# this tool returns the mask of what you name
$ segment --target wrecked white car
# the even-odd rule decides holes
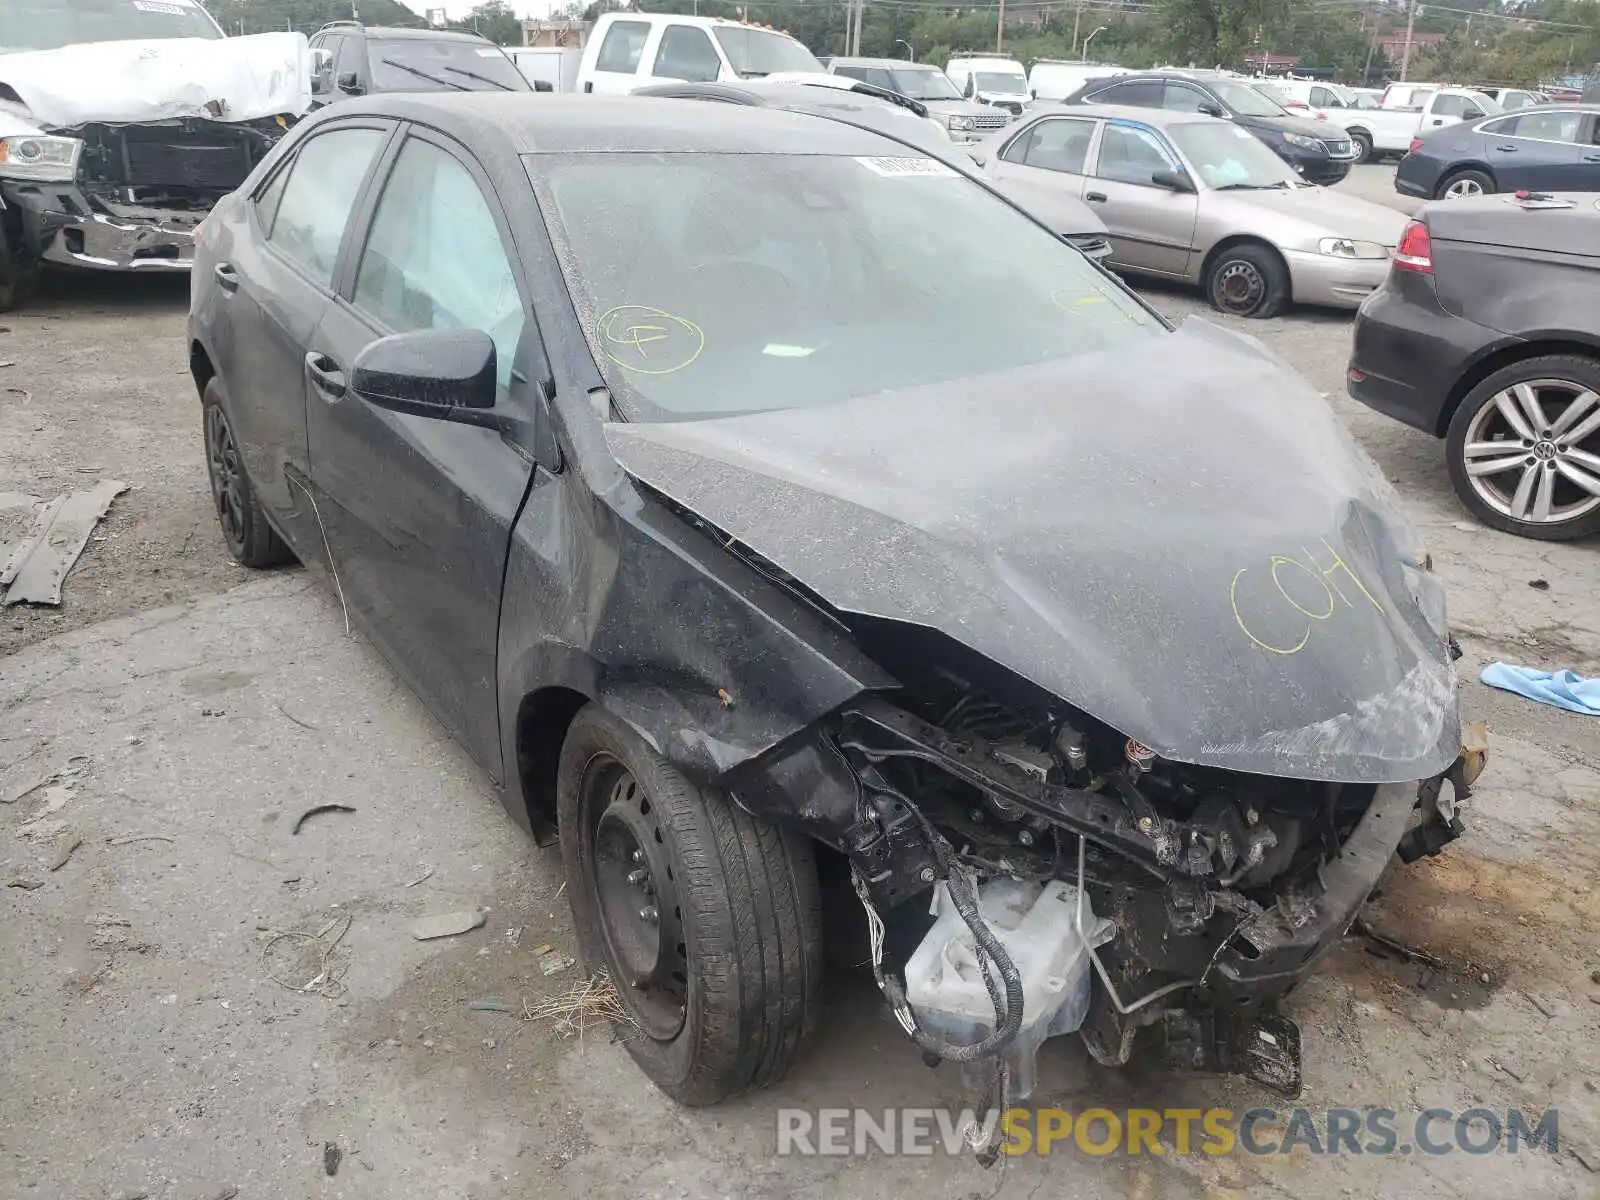
[[[190,269],[193,231],[218,199],[239,186],[283,132],[310,107],[310,56],[305,36],[286,32],[229,39],[196,0],[0,0],[0,309],[10,309],[25,297],[44,264],[115,271]]]

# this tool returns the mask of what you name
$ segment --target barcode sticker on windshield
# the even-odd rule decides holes
[[[856,157],[855,161],[882,176],[891,177],[954,177],[959,173],[935,159],[898,157]]]
[[[132,6],[142,12],[181,16],[190,11],[190,6],[174,0],[132,0]]]

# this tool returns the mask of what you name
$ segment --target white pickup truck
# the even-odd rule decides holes
[[[1386,91],[1378,109],[1328,109],[1329,119],[1338,121],[1350,134],[1358,152],[1358,161],[1368,161],[1387,154],[1402,155],[1408,151],[1412,139],[1435,128],[1498,113],[1502,110],[1493,99],[1476,90],[1432,84],[1392,84]]]

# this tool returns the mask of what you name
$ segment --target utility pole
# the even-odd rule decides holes
[[[1077,52],[1079,32],[1083,7],[1083,0],[1077,0],[1075,11],[1072,42],[1072,48],[1073,52]]]
[[[998,10],[997,33],[996,47],[998,53],[1003,47],[1003,39],[1005,15],[1005,0],[999,0]]]
[[[1415,19],[1420,7],[1416,0],[1410,0],[1408,7],[1408,16],[1400,74],[1400,81],[1404,83],[1407,79],[1412,50],[1413,34]]]

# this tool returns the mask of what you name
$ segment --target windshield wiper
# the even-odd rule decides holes
[[[481,74],[454,66],[446,66],[445,70],[457,73],[505,91],[516,90],[508,85]]]
[[[1288,190],[1291,185],[1287,179],[1270,184],[1234,183],[1222,185],[1214,189],[1219,191],[1228,190]]]
[[[436,76],[407,64],[388,58],[383,58],[383,63],[442,86],[462,91],[472,90],[463,85]]]
[[[744,69],[737,72],[741,79],[746,79],[763,78],[771,72],[758,70]]]

